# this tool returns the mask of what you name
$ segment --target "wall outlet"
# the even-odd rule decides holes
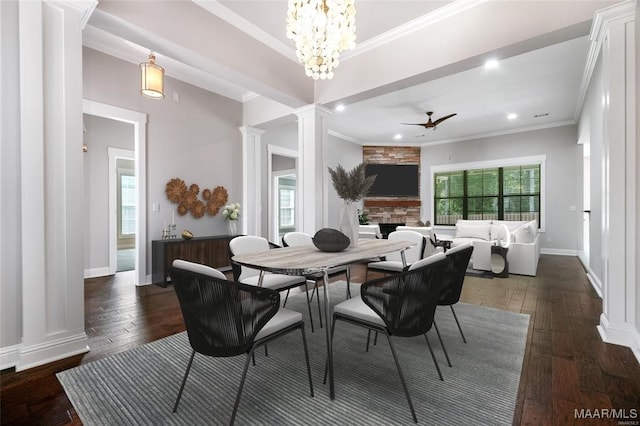
[[[160,210],[160,204],[158,203],[153,203],[152,206],[152,211],[155,212],[159,212]]]
[[[550,237],[546,237],[546,242],[548,243],[552,242],[552,238]]]
[[[570,205],[569,207],[569,211],[573,211],[573,212],[577,211],[577,206],[575,205]]]

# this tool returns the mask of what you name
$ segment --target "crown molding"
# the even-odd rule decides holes
[[[603,41],[608,31],[609,24],[618,20],[632,20],[634,16],[637,5],[637,0],[626,0],[624,2],[596,11],[589,36],[591,43],[585,67],[578,97],[574,119],[577,121],[584,105],[584,102],[591,80],[602,46]]]
[[[81,14],[81,28],[84,29],[89,19],[96,8],[98,4],[98,0],[45,0],[45,2],[64,9],[68,9],[73,10]]]
[[[414,19],[408,22],[369,39],[361,43],[357,43],[356,47],[352,50],[341,54],[340,60],[344,61],[379,47],[394,40],[423,29],[438,22],[445,20],[490,0],[458,0],[448,4],[431,12]]]

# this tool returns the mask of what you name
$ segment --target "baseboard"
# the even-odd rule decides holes
[[[541,254],[549,255],[570,256],[578,256],[578,250],[561,249],[545,248],[541,248],[540,251]]]
[[[92,278],[113,275],[111,272],[109,267],[107,266],[108,267],[95,268],[85,269],[84,272],[84,278]]]
[[[15,366],[17,371],[20,371],[35,367],[72,356],[88,352],[89,351],[87,335],[83,330],[81,333],[70,335],[60,338],[29,346],[24,345],[20,345],[18,359]]]
[[[636,329],[631,326],[619,327],[613,326],[608,320],[607,316],[603,313],[600,316],[600,323],[597,328],[602,340],[607,343],[615,344],[625,346],[630,348],[634,354],[638,362],[640,363],[640,334]]]
[[[4,369],[8,368],[15,367],[18,361],[19,357],[20,345],[14,345],[6,347],[0,348],[0,369],[4,370]]]
[[[603,298],[602,291],[602,284],[598,277],[594,274],[592,270],[587,266],[586,268],[587,270],[587,278],[591,284],[593,288],[601,299]]]

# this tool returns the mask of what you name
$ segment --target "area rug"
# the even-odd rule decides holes
[[[413,423],[388,343],[383,336],[366,352],[366,330],[343,322],[338,322],[334,338],[336,400],[330,400],[328,386],[322,384],[326,352],[325,330],[318,328],[317,308],[313,310],[316,333],[307,332],[315,396],[310,397],[300,333],[295,332],[269,344],[267,358],[263,350],[257,351],[256,366],[250,366],[236,422],[240,425],[390,425]],[[440,381],[423,338],[395,338],[394,342],[420,424],[444,425],[477,424],[512,424],[528,328],[529,316],[468,304],[457,304],[456,310],[468,343],[463,343],[449,307],[439,307],[435,317],[454,367],[448,367],[434,329],[428,333],[445,380]],[[57,376],[84,425],[228,425],[245,357],[217,359],[196,355],[177,414],[170,413],[192,349],[184,332],[62,372]],[[304,293],[289,297],[286,307],[303,313],[309,319]],[[344,300],[345,283],[339,282],[330,286],[333,302]]]

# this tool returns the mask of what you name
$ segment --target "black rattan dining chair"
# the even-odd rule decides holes
[[[412,337],[424,335],[428,347],[439,373],[436,359],[426,334],[431,329],[434,315],[447,262],[444,254],[439,253],[424,260],[421,267],[365,282],[361,286],[361,296],[352,298],[338,304],[334,308],[332,330],[335,330],[337,320],[345,321],[386,335],[388,340],[413,419],[417,424],[417,418],[391,337]]]
[[[182,260],[175,260],[170,270],[173,285],[179,300],[192,352],[172,412],[177,411],[196,352],[209,357],[229,357],[245,354],[246,358],[230,421],[233,425],[236,416],[250,361],[257,347],[297,329],[301,330],[311,396],[314,396],[309,360],[302,314],[280,307],[280,294],[274,290],[226,280],[224,274],[214,268]]]
[[[459,302],[464,282],[466,271],[468,267],[473,250],[473,246],[471,242],[467,242],[449,249],[446,253],[446,257],[448,260],[447,270],[445,276],[445,284],[443,284],[440,297],[438,302],[438,306],[449,306],[452,312],[458,328],[464,342],[467,342],[454,309],[453,305]]]

